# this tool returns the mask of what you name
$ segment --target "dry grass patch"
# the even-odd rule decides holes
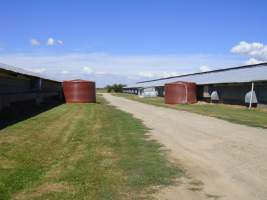
[[[0,135],[0,145],[11,144],[16,144],[18,140],[18,137],[9,135],[5,135],[1,137]]]
[[[0,169],[11,169],[16,167],[16,161],[8,159],[2,156],[0,156]]]
[[[14,197],[15,200],[21,200],[32,199],[38,197],[42,197],[40,196],[46,195],[50,193],[58,193],[62,192],[73,193],[75,192],[74,188],[67,184],[68,183],[61,182],[63,183],[45,183],[37,187],[37,188],[30,192],[24,192],[16,194]]]

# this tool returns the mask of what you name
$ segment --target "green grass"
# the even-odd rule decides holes
[[[67,104],[56,107],[39,115],[6,128],[0,131],[0,199],[79,199],[104,200],[113,199],[117,200],[124,199],[146,199],[151,198],[151,193],[159,186],[173,184],[176,178],[182,176],[183,172],[175,167],[166,158],[166,153],[160,145],[154,141],[150,140],[147,134],[148,131],[139,120],[135,119],[131,115],[116,109],[105,102],[102,98],[98,97],[98,104]]]
[[[149,104],[176,109],[186,111],[197,113],[202,115],[215,117],[235,123],[247,125],[256,127],[267,128],[267,112],[259,109],[252,109],[250,110],[245,107],[232,106],[221,104],[202,104],[180,105],[168,105],[164,103],[164,98],[160,97],[146,98],[141,98],[135,95],[127,94],[114,94],[114,95],[127,98],[133,100]]]
[[[97,88],[96,91],[98,93],[106,93],[107,91],[107,89],[105,88]]]

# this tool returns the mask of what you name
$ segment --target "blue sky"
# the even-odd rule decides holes
[[[93,1],[69,0],[62,1],[58,0],[33,1],[27,0],[22,1],[6,0],[1,0],[0,25],[0,62],[13,65],[61,79],[83,78],[96,80],[99,86],[116,82],[130,83],[140,80],[187,73],[259,62],[267,60],[267,31],[266,24],[267,14],[266,10],[267,2],[256,0],[252,1],[230,0],[219,1],[209,0],[196,1],[190,0],[185,1],[157,0],[97,0]]]

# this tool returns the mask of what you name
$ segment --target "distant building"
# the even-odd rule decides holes
[[[267,104],[267,63],[261,63],[261,64],[241,66],[204,72],[195,73],[178,76],[171,77],[139,82],[135,84],[124,87],[124,92],[129,93],[137,94],[145,88],[150,87],[148,88],[154,87],[158,92],[158,96],[164,96],[164,85],[167,83],[171,83],[179,81],[189,82],[193,82],[197,84],[197,100],[211,100],[211,95],[217,99],[219,99],[219,102],[233,104],[245,104],[245,96],[253,90],[253,94],[255,93],[256,96],[253,95],[253,104],[257,100],[258,104]]]

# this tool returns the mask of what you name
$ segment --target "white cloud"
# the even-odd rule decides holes
[[[258,64],[263,62],[264,61],[260,61],[254,58],[250,58],[247,62],[246,60],[246,64],[249,65]]]
[[[59,45],[63,45],[65,43],[61,40],[57,40],[57,44]]]
[[[47,70],[44,68],[31,68],[33,69],[28,69],[28,70],[33,72],[36,73],[43,73]]]
[[[266,61],[267,59],[267,45],[265,45],[261,43],[255,42],[249,43],[245,41],[242,41],[231,49],[231,52],[237,54],[248,56],[248,57],[253,58],[259,61]]]
[[[97,75],[106,75],[110,73],[103,71],[102,71],[95,71],[94,73]]]
[[[30,41],[31,45],[34,46],[39,46],[41,43],[36,39],[32,38]]]
[[[211,70],[210,67],[209,67],[205,65],[202,66],[198,69],[202,72],[210,71]]]
[[[161,78],[175,76],[181,75],[181,73],[174,72],[158,71],[142,71],[138,73],[139,76],[147,78]]]
[[[151,72],[145,71],[147,72],[139,72],[138,76],[139,75],[143,77],[151,78],[155,76],[156,75],[152,72]]]
[[[83,72],[87,74],[92,74],[93,73],[93,69],[89,67],[83,67]]]
[[[26,69],[42,68],[46,69],[45,74],[51,77],[62,80],[71,79],[89,79],[98,81],[97,85],[102,86],[107,83],[110,84],[118,82],[126,83],[132,83],[138,81],[146,80],[151,78],[155,78],[173,76],[200,71],[198,67],[204,64],[208,66],[216,66],[219,68],[240,65],[243,61],[239,57],[235,56],[209,55],[118,55],[103,53],[69,53],[67,54],[55,54],[51,55],[47,54],[0,54],[0,62],[12,65]],[[68,71],[70,73],[61,73],[64,71]]]
[[[48,37],[47,44],[48,46],[61,45],[62,45],[65,43],[61,40],[55,40],[54,38],[50,37],[49,39]]]
[[[53,46],[55,44],[55,40],[54,39],[50,37],[49,39],[48,37],[47,44],[49,46]]]
[[[64,74],[68,74],[71,73],[67,70],[62,70],[61,73]]]

